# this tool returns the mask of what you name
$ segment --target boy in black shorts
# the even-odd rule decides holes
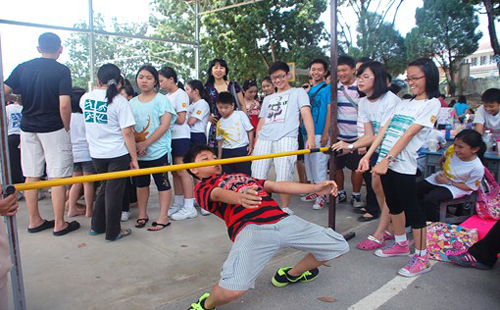
[[[272,279],[273,286],[282,287],[292,283],[309,282],[318,277],[318,266],[349,251],[349,246],[342,236],[329,228],[324,228],[282,211],[277,202],[272,199],[269,193],[301,194],[299,193],[337,194],[337,187],[334,181],[327,181],[317,184],[303,184],[292,182],[276,182],[256,179],[243,174],[222,174],[221,165],[195,168],[188,170],[195,177],[202,180],[195,188],[195,197],[200,206],[225,221],[230,239],[234,242],[228,257],[223,266],[219,283],[215,285],[210,293],[203,294],[198,301],[192,304],[190,309],[196,310],[213,309],[217,306],[223,305],[239,298],[249,289],[254,287],[255,280],[269,261],[281,248],[289,247],[306,251],[309,253],[293,267],[280,268]],[[211,161],[217,158],[210,147],[200,145],[192,147],[184,158],[184,163]]]

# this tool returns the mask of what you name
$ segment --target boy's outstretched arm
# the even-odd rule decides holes
[[[229,204],[239,204],[246,208],[258,208],[261,203],[262,199],[258,194],[256,190],[257,186],[253,186],[242,192],[236,192],[220,188],[213,189],[210,195],[210,200],[214,202],[223,202]]]
[[[316,184],[306,184],[294,182],[281,181],[283,182],[265,181],[264,186],[265,190],[270,193],[295,194],[299,194],[316,193],[320,195],[325,195],[330,194],[336,196],[337,194],[337,184],[333,181],[326,181]]]

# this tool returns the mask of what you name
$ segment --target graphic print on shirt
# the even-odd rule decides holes
[[[240,135],[240,131],[238,129],[240,126],[240,122],[236,122],[232,128],[228,128],[228,130],[225,130],[220,127],[220,122],[218,122],[217,125],[216,135],[222,137],[222,140],[231,141],[235,142],[236,143],[242,139]],[[232,132],[234,132],[238,136],[233,138],[233,136]]]
[[[13,129],[16,128],[20,128],[21,119],[22,115],[21,113],[13,113],[10,115],[11,119],[11,125]]]
[[[151,123],[151,116],[148,116],[148,118],[147,125],[139,132],[136,131],[134,127],[134,134],[135,142],[141,142],[146,141],[148,134],[149,136],[149,131],[147,131]]]
[[[87,99],[84,104],[84,115],[86,123],[107,124],[108,122],[108,117],[107,113],[108,109],[108,105],[107,102]]]
[[[290,94],[282,94],[284,95],[274,97],[276,98],[271,99],[269,103],[268,108],[265,124],[283,123],[285,122],[285,118],[288,106],[288,103]]]
[[[220,182],[219,187],[224,189],[241,193],[244,193],[247,189],[252,188],[255,184],[257,187],[253,189],[257,192],[257,196],[264,197],[269,195],[262,186],[258,185],[256,179],[250,177],[244,174],[232,174],[227,176],[227,178]]]
[[[407,115],[398,114],[393,117],[384,137],[384,142],[398,140],[410,126],[414,123],[415,119],[414,117],[406,116]],[[380,149],[380,153],[379,158],[385,158],[391,149],[388,149],[387,145],[394,145],[390,143],[383,143]],[[397,160],[401,162],[406,162],[398,154]]]

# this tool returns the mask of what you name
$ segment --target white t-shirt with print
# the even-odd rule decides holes
[[[16,103],[12,104],[10,104],[6,106],[6,110],[8,127],[8,135],[12,135],[15,134],[20,135],[20,126],[22,115],[23,106],[20,105]]]
[[[244,112],[240,111],[235,111],[227,118],[222,118],[218,121],[217,126],[217,140],[222,140],[222,148],[229,149],[233,149],[241,147],[249,146],[248,131],[254,130],[252,126],[248,117]]]
[[[388,92],[382,95],[374,102],[372,102],[366,97],[361,98],[358,104],[359,106],[359,110],[358,115],[359,119],[362,124],[371,123],[374,131],[375,136],[379,132],[380,128],[392,117],[396,106],[401,103],[401,99],[389,90]]]
[[[188,111],[189,99],[187,93],[183,90],[179,88],[178,90],[173,93],[166,94],[166,96],[175,108],[177,114]],[[172,139],[180,139],[185,138],[190,139],[190,129],[188,123],[188,116],[186,112],[185,123],[181,124],[174,123],[171,128],[172,135]]]
[[[203,99],[198,100],[200,101],[193,103],[188,106],[188,118],[194,117],[199,120],[190,127],[190,133],[205,133],[206,135],[208,120],[209,120],[210,110],[209,104]]]
[[[402,151],[398,154],[396,162],[390,162],[389,169],[402,174],[415,175],[417,170],[417,151],[422,145],[429,132],[432,128],[436,120],[441,104],[437,98],[421,100],[404,100],[396,106],[393,117],[391,118],[389,127],[386,132],[380,148],[380,154],[378,162],[385,158],[394,146],[413,123],[424,127],[413,137]]]
[[[128,153],[124,138],[122,134],[122,130],[135,125],[135,121],[128,102],[123,96],[119,95],[115,97],[110,105],[107,104],[106,93],[106,89],[96,89],[82,96],[80,100],[80,106],[84,114],[86,137],[89,144],[90,154],[92,158],[105,159],[120,157]]]
[[[91,161],[91,158],[89,149],[89,145],[87,141],[85,127],[84,115],[81,113],[71,113],[70,132],[71,141],[72,145],[73,159],[75,163],[78,163]]]
[[[431,184],[448,188],[453,195],[453,198],[457,198],[469,195],[479,187],[484,174],[484,167],[480,159],[476,157],[473,161],[463,161],[457,157],[454,151],[454,147],[450,146],[446,152],[446,158],[442,171],[437,172],[425,179]],[[473,190],[471,191],[466,191],[452,185],[444,184],[440,184],[436,182],[436,176],[439,174],[443,174],[454,183],[463,183],[467,186]]]
[[[500,135],[500,112],[495,115],[492,115],[486,112],[483,105],[481,105],[477,110],[476,114],[475,115],[473,123],[476,124],[483,124],[485,128],[483,129],[488,130],[492,132],[494,140],[496,141]]]
[[[298,137],[298,133],[300,121],[300,110],[304,107],[310,107],[310,101],[307,92],[302,88],[292,88],[288,90],[280,93],[271,94],[265,97],[262,106],[259,116],[259,118],[265,118],[265,122],[258,134],[258,138],[267,141],[277,141],[284,137]]]

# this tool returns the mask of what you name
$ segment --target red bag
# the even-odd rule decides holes
[[[478,199],[476,203],[476,209],[477,215],[481,218],[485,219],[489,219],[500,220],[500,187],[493,176],[491,172],[485,167],[485,178],[483,184],[478,189]]]

